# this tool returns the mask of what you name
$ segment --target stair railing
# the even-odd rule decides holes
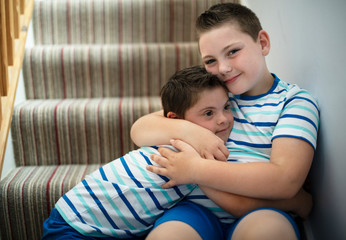
[[[28,28],[32,15],[34,3],[34,0],[0,0],[0,177],[1,175],[3,166],[4,158],[11,121],[18,82],[23,60]]]

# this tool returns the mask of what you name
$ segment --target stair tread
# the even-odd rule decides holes
[[[40,165],[102,163],[109,161],[123,155],[129,151],[136,148],[130,137],[130,130],[133,122],[141,116],[161,109],[161,102],[159,97],[126,97],[122,98],[84,99],[29,100],[17,105],[14,109],[13,114],[11,131],[13,141],[16,166]]]
[[[173,0],[175,1],[161,0],[142,1],[134,0],[100,0],[96,1],[74,0],[45,0],[43,1],[36,1],[33,17],[35,40],[37,44],[54,44],[93,43],[160,42],[195,41],[196,37],[194,29],[195,20],[197,16],[213,4],[221,2],[221,0],[200,0],[196,1],[186,0]],[[226,2],[234,2],[237,0],[226,0]]]
[[[99,168],[100,164],[71,165],[49,166],[38,166],[18,167],[11,171],[0,183],[0,196],[2,196],[0,203],[1,214],[0,223],[2,234],[5,234],[5,230],[11,232],[12,239],[39,239],[42,234],[42,223],[48,216],[55,203],[61,196],[84,178],[88,174]]]
[[[26,95],[27,99],[83,98],[90,97],[146,96],[158,96],[162,86],[175,71],[185,67],[202,64],[199,55],[198,46],[196,42],[188,42],[190,43],[158,44],[132,44],[110,45],[90,45],[44,46],[37,46],[26,49],[23,65],[23,72]]]

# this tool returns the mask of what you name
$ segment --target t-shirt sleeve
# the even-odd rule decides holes
[[[316,149],[317,139],[317,135],[319,124],[319,109],[317,101],[313,97],[310,93],[302,89],[298,88],[292,88],[289,92],[280,116],[273,133],[272,139],[279,137],[292,137],[302,139],[306,141],[312,145],[314,149]]]

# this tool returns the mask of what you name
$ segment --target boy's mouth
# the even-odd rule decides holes
[[[230,126],[228,126],[223,129],[219,130],[215,132],[216,135],[225,134],[225,133],[229,134],[230,133],[229,129],[230,131]]]
[[[234,82],[238,79],[241,74],[239,74],[237,75],[232,77],[225,80],[226,85],[227,84],[230,84]]]

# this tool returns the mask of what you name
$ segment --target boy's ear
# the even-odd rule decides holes
[[[266,31],[262,30],[258,33],[258,40],[261,46],[263,56],[267,56],[269,54],[270,48],[270,42],[269,35]]]
[[[179,119],[179,117],[176,113],[172,112],[168,112],[167,114],[167,118],[178,119]]]

